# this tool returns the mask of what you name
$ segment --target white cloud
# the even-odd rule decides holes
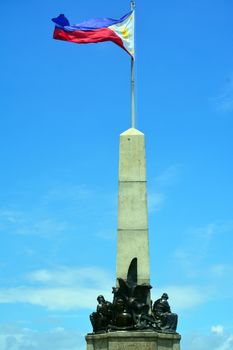
[[[28,287],[18,287],[16,288],[0,289],[0,303],[26,303],[30,304],[44,307],[50,310],[66,310],[64,311],[79,309],[92,309],[96,307],[96,297],[100,294],[108,294],[105,292],[110,292],[102,289],[84,288],[85,287],[75,288],[67,287],[65,288],[59,287],[50,288],[46,287],[42,288]]]
[[[211,332],[217,334],[221,334],[219,335],[223,334],[224,330],[224,327],[221,325],[215,325],[217,326],[212,326],[211,328]]]
[[[210,350],[208,349],[215,350],[232,350],[233,348],[233,334],[229,333],[223,333],[225,332],[220,333],[212,332],[212,334],[204,334],[198,333],[187,336],[183,336],[183,341],[182,350]]]
[[[203,288],[199,288],[195,286],[177,285],[173,285],[169,286],[165,286],[161,288],[156,288],[154,291],[152,295],[154,300],[158,299],[165,291],[170,297],[169,302],[173,311],[177,313],[193,308],[201,304],[207,300],[207,294]],[[156,292],[156,297],[155,295]]]
[[[64,310],[87,309],[95,309],[96,305],[96,299],[99,294],[104,294],[106,298],[111,299],[111,287],[113,286],[114,282],[106,272],[101,269],[95,267],[77,268],[67,268],[63,267],[56,270],[36,270],[27,275],[27,282],[32,285],[21,286],[13,288],[0,288],[0,303],[26,303],[44,307],[51,310]]]
[[[233,334],[231,335],[230,335],[225,339],[223,340],[222,344],[221,344],[215,349],[218,350],[232,350],[233,348]]]
[[[1,328],[0,335],[0,346],[1,350],[42,350],[51,349],[51,343],[53,349],[60,350],[85,350],[85,345],[84,335],[77,331],[72,331],[66,330],[60,327],[52,329],[48,331],[44,332],[35,331],[31,329],[25,328],[22,329],[8,326],[8,327]]]
[[[0,303],[26,303],[44,307],[51,310],[66,310],[89,309],[95,309],[97,296],[101,294],[105,295],[106,299],[112,301],[112,295],[111,290],[115,283],[110,273],[102,269],[95,267],[73,268],[61,267],[54,270],[43,269],[33,271],[26,275],[25,281],[27,285],[11,288],[0,288]],[[153,300],[159,298],[163,292],[167,292],[171,297],[170,303],[175,312],[178,312],[192,308],[206,301],[207,295],[210,296],[203,288],[199,288],[195,286],[172,285],[153,290]]]
[[[61,327],[58,327],[42,332],[27,328],[20,328],[12,326],[1,327],[0,334],[0,350],[44,350],[51,349],[51,343],[53,349],[60,350],[82,350],[86,349],[84,334],[83,334],[78,331],[68,330]],[[192,335],[182,335],[182,350],[233,350],[233,334],[214,334],[216,333],[208,334],[201,334],[197,333]]]
[[[36,282],[40,282],[43,284],[59,286],[73,286],[88,285],[97,286],[104,285],[108,285],[111,279],[108,273],[104,270],[100,268],[96,267],[85,267],[79,268],[62,267],[52,270],[45,269],[37,270],[30,273],[26,276],[29,281]]]

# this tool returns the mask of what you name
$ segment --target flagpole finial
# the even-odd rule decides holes
[[[131,0],[131,10],[133,11],[135,9],[136,5],[134,0]]]

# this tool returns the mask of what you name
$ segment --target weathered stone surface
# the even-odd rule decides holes
[[[138,284],[146,283],[150,285],[149,258],[148,227],[147,192],[146,185],[146,167],[144,134],[135,128],[131,128],[120,135],[120,148],[119,171],[119,184],[118,207],[118,243],[117,250],[117,278],[127,279],[128,268],[133,258],[137,258],[138,262]]]
[[[87,346],[87,350],[180,350],[180,341],[181,337],[178,333],[172,334],[167,334],[155,332],[139,332],[141,331],[133,332],[120,331],[118,332],[108,333],[102,334],[88,335],[86,336]]]

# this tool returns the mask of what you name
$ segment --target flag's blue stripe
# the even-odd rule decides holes
[[[58,16],[57,18],[53,18],[52,21],[55,22],[56,26],[65,30],[71,32],[77,30],[84,30],[82,31],[89,30],[93,30],[102,28],[106,28],[113,25],[117,24],[125,20],[132,12],[130,12],[118,20],[109,18],[101,18],[91,19],[75,25],[70,26],[68,19],[63,15]]]

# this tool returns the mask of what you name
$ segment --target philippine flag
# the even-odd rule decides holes
[[[53,36],[54,39],[68,41],[80,44],[95,43],[106,41],[111,41],[118,45],[131,55],[132,58],[134,58],[134,11],[130,12],[118,20],[109,18],[101,18],[91,19],[76,25],[71,25],[66,17],[62,14],[57,17],[51,20],[56,24]]]

